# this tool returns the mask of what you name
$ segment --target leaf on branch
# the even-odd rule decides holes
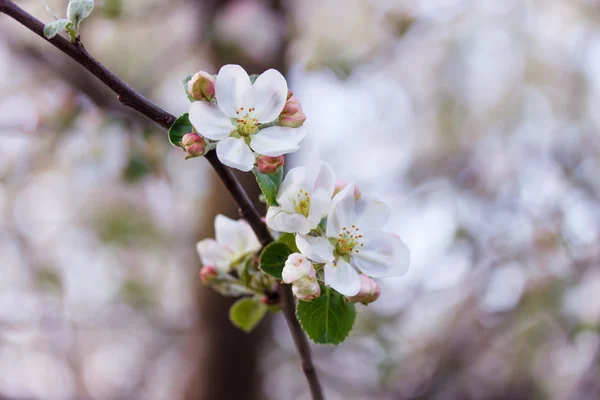
[[[47,39],[51,39],[55,37],[58,33],[60,30],[65,29],[72,24],[71,23],[70,21],[66,19],[59,19],[57,20],[45,25],[43,31],[44,35]]]
[[[344,296],[329,287],[321,286],[321,296],[311,302],[299,301],[296,308],[296,315],[303,329],[313,342],[320,344],[332,344],[336,345],[342,343],[352,329],[356,317],[354,304],[346,302]]]
[[[188,84],[191,79],[192,79],[193,75],[188,75],[185,79],[181,81],[181,83],[184,89],[185,93],[187,97],[190,102],[194,102],[195,101],[190,95],[188,89]]]
[[[264,174],[260,173],[256,167],[253,170],[259,186],[269,206],[276,206],[277,204],[276,198],[278,190],[282,180],[283,174],[283,168],[284,167],[280,166],[276,174]]]
[[[79,23],[84,19],[88,17],[92,12],[94,8],[94,0],[72,0],[68,3],[67,10],[67,19],[72,22],[74,27],[78,27]]]
[[[237,327],[247,333],[250,333],[258,324],[263,318],[267,311],[267,306],[256,300],[251,298],[242,298],[234,303],[229,310],[229,317],[232,323]]]
[[[295,239],[295,234],[291,233],[282,233],[277,240],[277,242],[280,242],[286,244],[293,253],[300,253],[299,249],[297,247]]]
[[[184,146],[182,144],[182,139],[185,134],[193,132],[193,127],[189,119],[188,113],[185,113],[175,120],[175,122],[171,126],[168,132],[169,140],[173,145],[181,148],[185,150]]]
[[[278,279],[282,279],[282,271],[285,265],[285,263],[289,255],[294,252],[284,243],[279,242],[275,242],[266,246],[260,256],[260,269],[266,273]]]

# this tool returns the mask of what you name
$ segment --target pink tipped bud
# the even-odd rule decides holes
[[[213,266],[208,265],[203,267],[202,267],[200,271],[200,278],[203,283],[207,283],[211,281],[219,275],[218,270]]]
[[[211,75],[204,71],[200,71],[195,74],[188,82],[188,93],[194,100],[198,100],[211,101],[215,94],[215,80]]]
[[[300,103],[298,99],[294,97],[292,92],[288,90],[288,98],[280,115],[280,124],[283,126],[296,128],[302,126],[306,118],[305,114],[304,114]]]
[[[292,291],[295,296],[300,300],[308,302],[320,297],[321,291],[320,286],[316,279],[308,277],[303,277],[293,283],[292,287]]]
[[[336,195],[346,187],[347,187],[349,183],[347,181],[343,180],[337,180],[335,184],[335,187],[333,195],[334,196]],[[358,186],[355,183],[354,196],[357,201],[361,196],[361,192]]]
[[[183,136],[182,140],[182,144],[185,148],[188,155],[185,159],[190,158],[202,156],[205,154],[206,146],[205,139],[201,136],[195,133],[188,133]]]
[[[257,166],[260,173],[267,174],[273,174],[277,173],[279,167],[284,165],[285,160],[284,156],[271,157],[269,156],[260,156],[257,160]]]
[[[354,296],[348,298],[349,301],[353,303],[360,302],[364,304],[371,303],[378,299],[381,293],[381,289],[380,285],[365,274],[361,274],[359,277],[361,281],[360,291]]]
[[[282,279],[284,283],[293,283],[303,278],[308,278],[315,279],[316,273],[312,263],[306,257],[299,253],[294,253],[289,255],[285,263],[284,267],[282,271]]]

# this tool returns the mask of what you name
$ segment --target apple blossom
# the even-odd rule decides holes
[[[192,101],[189,111],[189,119],[197,131],[205,137],[218,142],[216,146],[217,156],[223,164],[244,171],[250,171],[255,163],[255,154],[270,156],[278,156],[297,151],[299,147],[299,142],[305,137],[305,130],[301,128],[293,128],[273,125],[264,127],[260,124],[269,124],[277,120],[284,107],[287,97],[287,82],[280,72],[270,69],[258,76],[253,85],[245,70],[238,65],[225,65],[220,69],[215,82],[216,102]]]
[[[215,239],[205,239],[197,243],[197,250],[204,265],[212,265],[221,271],[226,272],[230,270],[233,264],[249,253],[257,252],[262,247],[250,225],[244,220],[240,220],[236,221],[223,215],[218,215],[215,220]]]
[[[181,141],[188,155],[185,159],[190,158],[202,156],[205,154],[206,148],[206,142],[203,137],[195,133],[188,133],[183,136]]]
[[[374,198],[362,197],[357,201],[354,196],[355,186],[352,182],[333,198],[333,207],[327,223],[326,236],[296,235],[296,244],[301,253],[316,263],[325,263],[324,270],[325,284],[346,296],[355,296],[360,291],[361,281],[357,270],[371,277],[391,277],[403,275],[407,271],[410,260],[409,250],[405,243],[395,234],[381,231],[390,216],[389,207],[379,200]]]
[[[212,75],[208,73],[203,71],[198,71],[188,82],[188,94],[195,100],[201,101],[202,100],[207,101],[211,101],[215,94],[215,81]]]
[[[268,209],[266,217],[267,224],[271,229],[281,232],[308,234],[310,230],[316,228],[324,217],[330,212],[335,182],[335,175],[330,165],[322,161],[309,168],[303,167],[298,167],[290,170],[285,177],[279,188],[276,198],[278,205]]]
[[[282,279],[284,283],[292,283],[304,277],[308,277],[312,279],[316,278],[316,272],[314,268],[312,263],[306,257],[298,253],[294,253],[289,255],[285,263],[285,265],[282,271]]]
[[[261,156],[257,158],[257,167],[260,173],[267,174],[274,174],[278,172],[279,167],[284,165],[285,161],[285,156],[272,157],[266,156]]]
[[[295,296],[300,300],[309,302],[319,297],[321,293],[320,286],[316,279],[305,276],[299,279],[293,283],[292,287],[292,291]]]
[[[359,276],[361,283],[359,292],[354,296],[348,297],[348,300],[353,303],[360,302],[364,304],[371,303],[378,299],[381,293],[381,288],[379,284],[368,276],[364,274],[360,274]]]
[[[335,196],[336,195],[342,190],[346,187],[347,187],[349,183],[347,181],[343,180],[337,180],[335,184],[335,187],[333,195]],[[360,190],[358,186],[355,184],[354,196],[357,201],[361,196],[362,195]]]

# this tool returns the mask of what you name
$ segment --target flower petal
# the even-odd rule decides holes
[[[331,199],[335,188],[336,177],[332,167],[327,162],[321,161],[307,170],[307,186],[310,193],[319,188],[324,189]]]
[[[365,232],[361,240],[364,246],[360,247],[359,253],[355,253],[351,259],[351,263],[364,273],[373,277],[392,277],[404,275],[408,269],[410,262],[410,252],[406,244],[397,235],[390,233],[378,231]]]
[[[268,123],[273,121],[279,116],[283,109],[286,102],[288,89],[286,80],[280,72],[273,69],[269,69],[263,73],[257,78],[252,87],[253,106],[255,109],[254,114],[260,123]]]
[[[297,167],[288,171],[278,190],[277,201],[280,207],[287,212],[292,213],[294,212],[294,203],[300,190],[306,190],[306,167]]]
[[[225,272],[229,270],[232,261],[233,255],[232,251],[226,246],[217,242],[215,239],[205,239],[197,243],[197,250],[203,265],[210,265],[216,267],[216,268]]]
[[[229,64],[222,67],[219,72],[215,82],[215,92],[218,106],[224,114],[231,118],[237,117],[236,111],[243,107],[248,108],[252,107],[252,85],[249,77],[245,70],[238,65],[233,65]]]
[[[309,220],[301,214],[295,213],[286,213],[279,207],[269,207],[266,217],[267,226],[271,229],[279,232],[296,233],[305,234],[309,233],[311,229]]]
[[[236,256],[239,256],[246,253],[260,250],[261,246],[254,232],[248,223],[244,220],[234,220],[220,214],[215,219],[215,235],[217,242],[230,248]]]
[[[337,237],[339,233],[341,233],[344,227],[350,228],[352,224],[355,224],[356,216],[355,210],[356,202],[354,195],[355,183],[351,183],[340,191],[332,200],[332,210],[328,218],[327,231],[326,230],[327,237]]]
[[[335,266],[333,262],[327,263],[324,268],[325,278],[325,284],[331,287],[340,293],[345,296],[354,296],[360,291],[361,282],[359,275],[352,266],[342,259],[337,259]]]
[[[361,197],[356,203],[356,226],[360,228],[363,232],[366,232],[374,230],[381,231],[388,219],[391,213],[390,208],[385,203],[378,199],[373,197]]]
[[[222,113],[218,106],[213,103],[202,101],[195,101],[190,104],[189,113],[189,117],[190,121],[199,134],[211,140],[220,140],[228,137],[234,128],[232,124],[231,119]]]
[[[243,139],[229,137],[218,142],[216,150],[219,160],[224,164],[230,167],[238,169],[247,172],[253,169],[255,160],[254,155]]]
[[[315,237],[306,235],[296,235],[296,245],[302,254],[311,260],[318,263],[326,263],[334,260],[333,250],[334,249],[330,242],[324,237]]]
[[[251,141],[250,145],[254,151],[262,155],[271,156],[279,156],[297,151],[299,148],[299,143],[305,136],[307,131],[304,127],[297,128],[293,128],[277,126],[272,126],[261,130],[256,134],[251,136]]]
[[[316,226],[321,222],[321,220],[329,214],[331,210],[331,194],[327,193],[326,189],[319,188],[314,192],[313,192],[310,198],[310,206],[308,218],[310,222]]]

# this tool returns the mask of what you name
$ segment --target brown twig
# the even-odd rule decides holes
[[[103,83],[115,92],[119,101],[125,105],[134,109],[168,130],[176,118],[137,92],[110,71],[103,65],[91,56],[79,40],[74,44],[58,35],[51,39],[46,39],[43,33],[44,24],[9,0],[0,0],[0,12],[9,16],[60,50],[81,65]],[[282,284],[279,289],[281,296],[281,307],[286,319],[302,362],[302,366],[311,390],[312,398],[316,400],[321,400],[325,398],[315,370],[308,341],[295,315],[295,306],[290,287]],[[246,193],[230,169],[225,167],[218,159],[212,150],[206,157],[238,205],[243,216],[250,224],[263,246],[269,244],[273,240],[259,214]]]

